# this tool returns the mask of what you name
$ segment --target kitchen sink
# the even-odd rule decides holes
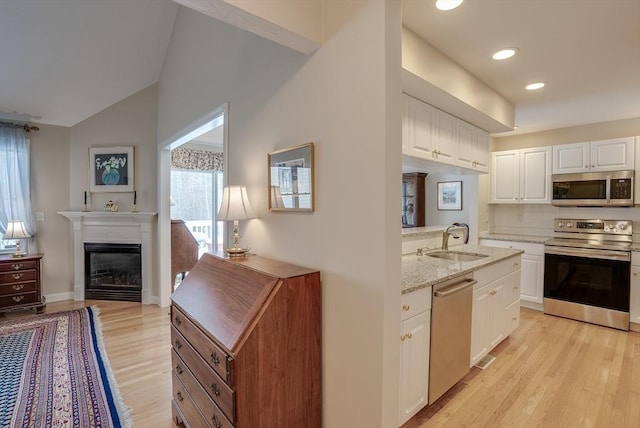
[[[457,251],[434,251],[436,252],[424,253],[426,256],[455,261],[474,261],[479,260],[483,258],[488,257],[488,255],[477,253]]]

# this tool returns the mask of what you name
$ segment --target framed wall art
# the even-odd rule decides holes
[[[462,181],[452,181],[448,182],[437,182],[437,210],[462,210]]]
[[[310,212],[314,211],[314,182],[313,159],[313,142],[300,146],[268,153],[268,191],[269,209],[273,211],[295,211]]]
[[[91,192],[130,192],[134,191],[134,147],[100,147],[100,148],[89,148],[89,180]]]

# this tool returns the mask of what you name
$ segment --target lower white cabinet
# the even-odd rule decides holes
[[[519,249],[525,251],[522,255],[521,272],[521,279],[520,298],[523,306],[533,309],[542,310],[544,278],[544,244],[531,243],[527,243],[516,241],[509,241],[486,239],[480,239],[480,245],[503,248]]]
[[[426,288],[402,295],[402,318],[400,342],[401,349],[400,368],[400,406],[399,425],[403,424],[427,404],[428,400],[430,337],[431,303],[431,286]]]
[[[470,367],[477,363],[505,338],[517,328],[519,321],[520,295],[521,258],[519,255],[474,272],[474,277],[477,281],[473,291],[472,327]]]
[[[631,266],[630,287],[630,329],[634,331],[640,332],[640,252],[632,252]]]

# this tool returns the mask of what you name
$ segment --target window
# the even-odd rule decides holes
[[[32,215],[30,199],[29,160],[29,141],[23,128],[18,126],[4,124],[0,124],[0,238],[5,233],[9,220],[19,220],[23,221],[28,232],[33,235],[35,231],[35,226]],[[11,252],[15,247],[15,241],[0,239],[0,252]]]

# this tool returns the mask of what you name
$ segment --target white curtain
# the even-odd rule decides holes
[[[35,223],[31,209],[29,169],[29,141],[24,130],[20,127],[0,126],[0,233],[5,234],[9,220],[22,220],[28,232],[33,236],[36,232]]]

